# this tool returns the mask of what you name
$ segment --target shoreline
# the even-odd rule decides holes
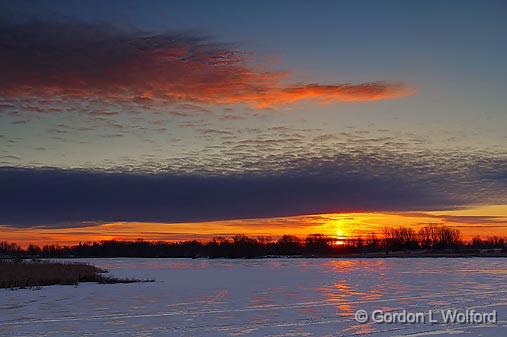
[[[114,256],[61,256],[57,257],[31,256],[22,257],[0,256],[0,260],[11,260],[15,259],[24,260],[55,260],[60,259],[64,260],[99,259],[128,258],[165,259],[225,259],[229,260],[242,259],[274,259],[278,258],[297,259],[305,258],[310,259],[356,258],[472,258],[476,257],[483,258],[507,258],[507,251],[501,250],[490,250],[479,252],[442,252],[436,251],[432,252],[424,251],[400,251],[387,253],[383,252],[356,253],[346,254],[331,254],[291,255],[269,255],[229,257],[225,256],[221,257],[199,256],[126,256],[122,255]]]

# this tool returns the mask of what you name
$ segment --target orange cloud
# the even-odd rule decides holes
[[[261,108],[275,105],[293,103],[302,100],[316,100],[322,103],[341,102],[362,102],[391,99],[408,96],[414,94],[414,89],[408,87],[402,84],[396,84],[381,82],[369,82],[358,84],[340,84],[330,85],[312,84],[274,89],[266,95],[255,97],[252,101],[255,105]]]
[[[196,102],[208,104],[246,104],[259,108],[264,108],[306,100],[315,100],[322,103],[339,102],[361,102],[397,98],[411,95],[413,90],[399,83],[372,82],[355,84],[345,83],[326,85],[316,83],[287,86],[281,83],[287,81],[288,73],[261,69],[252,65],[250,61],[250,53],[242,51],[233,45],[215,42],[203,37],[178,34],[150,34],[124,31],[108,25],[65,23],[35,23],[18,26],[10,26],[0,23],[0,71],[2,78],[0,85],[0,96],[9,99],[63,97],[110,100],[115,102],[135,104],[144,104],[180,102]]]

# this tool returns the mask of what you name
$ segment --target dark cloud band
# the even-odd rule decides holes
[[[456,171],[422,172],[416,167],[389,167],[374,175],[367,171],[349,170],[345,172],[329,168],[317,169],[318,165],[277,172],[253,173],[222,175],[158,173],[144,174],[82,170],[4,168],[0,170],[0,182],[2,189],[0,196],[0,223],[18,227],[41,226],[74,226],[79,223],[122,221],[177,222],[255,218],[349,211],[403,211],[449,209],[473,203],[504,202],[506,182],[502,175],[487,175],[490,169],[481,158],[482,170],[465,173]],[[497,158],[492,164],[501,163]]]

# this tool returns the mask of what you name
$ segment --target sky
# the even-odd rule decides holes
[[[0,186],[0,238],[15,241],[72,242],[110,238],[186,239],[239,234],[274,236],[289,233],[301,235],[318,232],[339,236],[356,236],[389,225],[423,226],[433,222],[459,227],[466,236],[507,235],[507,46],[505,42],[507,5],[502,1],[429,1],[408,3],[401,1],[264,1],[248,2],[226,1],[55,1],[0,1]]]

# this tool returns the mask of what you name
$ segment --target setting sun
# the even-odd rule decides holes
[[[336,232],[336,237],[339,239],[343,239],[344,237],[344,233],[341,229],[337,229]]]

